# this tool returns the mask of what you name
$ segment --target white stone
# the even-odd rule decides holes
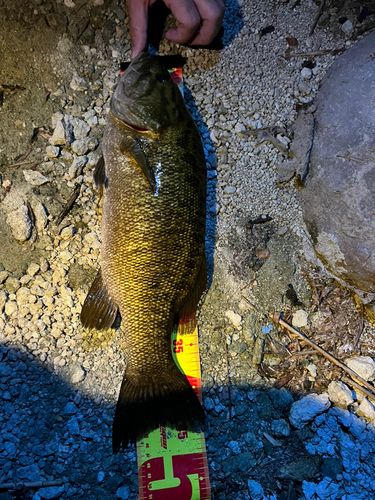
[[[73,257],[72,253],[70,251],[66,250],[60,253],[60,258],[63,262],[67,262],[71,260]]]
[[[9,214],[6,220],[7,224],[11,227],[13,237],[18,241],[23,242],[30,238],[31,232],[31,222],[29,212],[27,206],[23,205],[15,211],[10,213]]]
[[[319,395],[314,393],[308,395],[297,401],[292,404],[290,412],[289,419],[292,425],[298,429],[302,429],[307,423],[326,410],[331,406],[329,401],[328,394],[324,393]]]
[[[328,393],[330,401],[335,404],[342,407],[346,407],[354,402],[352,392],[343,382],[339,381],[332,381],[328,387]]]
[[[46,152],[49,157],[52,158],[56,158],[59,154],[60,152],[60,148],[57,146],[47,146],[46,148]]]
[[[306,368],[309,372],[311,376],[311,377],[316,378],[317,374],[317,368],[315,364],[309,364]]]
[[[48,223],[48,215],[44,206],[42,203],[38,203],[34,208],[34,212],[36,221],[36,226],[39,233],[41,233],[47,225]]]
[[[358,408],[357,413],[358,415],[375,424],[375,409],[374,404],[369,401],[369,400],[365,398],[361,402]]]
[[[74,117],[71,121],[73,128],[74,136],[76,140],[79,140],[85,138],[88,134],[90,130],[90,126],[84,121],[80,118]]]
[[[292,316],[292,325],[297,328],[306,327],[308,323],[308,313],[302,309],[298,309]]]
[[[87,157],[85,156],[78,156],[74,158],[73,162],[68,172],[70,178],[73,179],[82,174],[82,171],[87,162]]]
[[[65,131],[63,123],[63,119],[60,119],[56,124],[53,134],[49,139],[49,143],[53,146],[65,145]]]
[[[19,306],[28,304],[30,300],[30,291],[29,289],[25,287],[22,287],[18,289],[16,293],[16,299],[17,303]]]
[[[235,126],[235,132],[238,134],[240,134],[244,132],[245,130],[246,132],[246,128],[241,122],[237,122]]]
[[[73,236],[75,232],[76,231],[74,226],[70,226],[63,228],[60,234],[60,236],[63,238],[61,239],[67,240],[73,237]]]
[[[23,170],[23,173],[26,181],[31,184],[35,186],[39,186],[44,184],[50,180],[38,171],[28,170]]]
[[[367,381],[374,379],[375,373],[375,362],[371,357],[367,356],[360,356],[356,357],[353,357],[346,360],[346,365]]]
[[[14,301],[9,301],[5,303],[5,305],[4,310],[6,315],[10,317],[15,316],[18,310],[18,306],[16,302]]]
[[[341,28],[344,33],[349,36],[351,33],[353,29],[353,25],[351,21],[348,18],[341,26]]]
[[[58,122],[62,120],[64,116],[62,112],[60,111],[58,111],[54,113],[51,118],[52,128],[55,129],[57,125]]]
[[[70,88],[75,91],[82,91],[82,92],[88,89],[88,85],[86,81],[86,80],[81,77],[76,73],[70,83]]]
[[[311,79],[312,75],[312,70],[310,68],[304,67],[301,71],[301,75],[304,79],[309,80]]]
[[[242,321],[242,317],[238,314],[231,310],[227,310],[225,313],[226,318],[234,325],[232,326],[238,327],[240,326]]]
[[[83,381],[86,375],[85,370],[80,366],[74,366],[71,370],[71,374],[70,379],[73,384],[77,384]]]

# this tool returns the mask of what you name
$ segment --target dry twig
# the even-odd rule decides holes
[[[329,353],[316,344],[303,334],[290,325],[281,318],[281,313],[275,313],[274,315],[270,314],[270,316],[276,324],[279,324],[293,333],[298,336],[317,351],[342,369],[349,374],[351,378],[357,382],[371,391],[374,395],[373,397],[375,398],[375,387],[368,383],[368,382],[346,365],[337,359]]]
[[[60,480],[54,480],[50,481],[45,481],[27,482],[25,483],[21,482],[17,482],[1,483],[0,486],[0,490],[5,490],[14,489],[18,487],[33,488],[41,488],[53,486],[61,486],[65,483],[64,482]]]
[[[77,185],[64,208],[57,218],[55,222],[55,226],[61,225],[60,224],[71,208],[72,207],[80,192],[81,184]]]
[[[35,161],[23,161],[21,162],[16,163],[8,165],[7,166],[7,167],[12,168],[25,165],[35,164]]]
[[[366,390],[365,388],[353,381],[349,378],[343,375],[341,378],[341,381],[351,386],[356,389],[362,393],[367,397],[372,400],[375,401],[375,395]]]
[[[309,37],[310,35],[311,37],[314,32],[316,26],[323,12],[324,7],[325,3],[325,0],[321,0],[321,3],[317,14],[315,18],[309,33]]]

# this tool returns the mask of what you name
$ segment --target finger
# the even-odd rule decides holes
[[[197,8],[193,0],[164,0],[166,5],[171,11],[178,24],[176,29],[169,30],[166,34],[167,39],[180,43],[185,43],[189,41],[194,34],[197,28],[200,26],[201,18]]]
[[[202,21],[199,33],[194,36],[188,43],[192,45],[207,45],[211,43],[219,31],[222,24],[225,11],[225,4],[223,0],[194,0],[199,11]]]
[[[140,0],[127,0],[128,7],[129,11],[130,25],[130,31],[132,42],[131,60],[133,59],[141,52],[146,48],[147,42],[148,9],[148,2]]]

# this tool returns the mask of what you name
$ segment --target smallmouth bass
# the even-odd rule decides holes
[[[90,289],[82,308],[81,321],[85,328],[110,329],[120,311],[127,350],[127,363],[117,405],[113,427],[113,448],[115,452],[142,437],[160,425],[193,429],[204,422],[204,412],[186,377],[174,363],[171,351],[171,336],[174,325],[179,321],[188,329],[195,327],[195,315],[197,304],[206,285],[205,241],[206,163],[199,133],[177,87],[157,56],[152,56],[144,51],[134,59],[122,76],[112,98],[103,140],[103,159],[97,163],[94,174],[95,185],[103,191],[101,268]]]

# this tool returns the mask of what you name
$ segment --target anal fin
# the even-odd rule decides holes
[[[202,262],[196,281],[192,289],[185,302],[178,313],[179,325],[179,330],[181,334],[192,334],[196,327],[196,316],[197,306],[203,293],[206,289],[207,283],[207,275],[206,260],[204,255]]]
[[[103,330],[109,329],[113,324],[116,318],[118,311],[118,307],[109,295],[107,288],[102,279],[101,270],[98,273],[94,280],[83,304],[80,317],[83,327],[92,329]]]

